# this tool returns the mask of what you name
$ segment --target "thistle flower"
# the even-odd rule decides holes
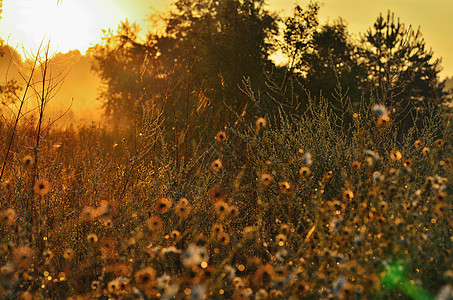
[[[227,203],[223,201],[219,201],[215,203],[214,202],[214,206],[213,204],[216,213],[219,217],[224,218],[229,214],[229,207]]]
[[[112,204],[107,200],[101,200],[101,201],[98,208],[96,210],[96,216],[101,218],[105,218],[112,217],[114,213],[114,208]]]
[[[198,246],[195,244],[191,243],[184,252],[182,256],[182,262],[185,267],[192,268],[190,267],[196,266],[202,263],[203,262],[208,262],[209,258],[208,252],[207,252],[206,248]]]
[[[309,167],[303,166],[305,167],[301,167],[300,171],[299,169],[299,174],[303,177],[308,177],[311,173],[311,171]]]
[[[427,156],[428,154],[429,156],[430,150],[431,152],[430,148],[426,147],[425,146],[422,150],[423,155]]]
[[[91,243],[96,243],[98,242],[98,238],[96,234],[90,233],[92,234],[88,234],[87,239],[88,242]]]
[[[377,152],[370,150],[364,150],[364,153],[366,157],[370,157],[375,162],[379,160],[380,158],[379,154]]]
[[[344,191],[342,196],[344,201],[349,201],[353,199],[354,197],[354,195],[352,191],[350,190],[346,190]]]
[[[396,150],[394,152],[393,150],[390,154],[390,156],[391,160],[396,161],[400,160],[402,157],[402,155],[400,151]]]
[[[161,218],[159,216],[155,215],[154,215],[147,219],[146,224],[149,230],[154,231],[152,232],[157,232],[161,230],[163,226],[163,222]]]
[[[84,207],[82,210],[80,218],[84,221],[94,221],[97,215],[97,211],[94,207],[90,206],[86,206],[88,207]]]
[[[229,211],[228,216],[231,218],[237,217],[239,214],[239,210],[236,205],[232,205],[229,207]]]
[[[287,240],[287,236],[285,234],[281,233],[276,236],[275,240],[278,246],[284,246]]]
[[[216,240],[223,245],[227,245],[230,241],[230,236],[225,232],[221,232],[216,236]]]
[[[17,218],[17,214],[15,210],[11,208],[8,208],[0,213],[0,224],[2,224],[8,226],[12,226],[15,222]]]
[[[222,168],[223,167],[222,162],[218,159],[217,159],[213,161],[211,165],[211,169],[214,173],[218,173]]]
[[[255,279],[259,282],[269,283],[273,278],[275,274],[275,271],[272,265],[268,263],[268,264],[261,265],[256,271],[255,274]]]
[[[273,180],[273,176],[269,174],[263,173],[260,178],[261,183],[265,186],[268,186]]]
[[[313,161],[311,153],[307,152],[307,154],[306,152],[302,158],[302,161],[305,165],[310,166],[312,165]]]
[[[162,214],[169,212],[172,206],[172,203],[170,199],[166,197],[161,197],[161,198],[157,200],[153,206],[154,210],[159,213]]]
[[[72,248],[68,248],[64,250],[63,254],[63,258],[66,260],[71,261],[74,257],[75,253],[74,255],[74,250]]]
[[[383,115],[378,118],[377,124],[379,128],[384,129],[390,124],[390,117],[387,115]]]
[[[440,148],[441,147],[444,145],[444,141],[441,139],[436,139],[438,140],[434,141],[434,144],[438,147]]]
[[[22,162],[24,166],[24,167],[28,168],[33,166],[34,164],[34,158],[32,156],[28,155],[27,154],[24,158],[23,156]]]
[[[379,171],[375,171],[374,173],[373,171],[372,178],[374,182],[380,182],[384,179],[384,175],[382,175]]]
[[[50,192],[50,184],[48,180],[41,178],[43,179],[39,179],[35,182],[33,190],[34,190],[35,194],[37,194],[41,196],[43,196]]]
[[[381,104],[375,104],[372,109],[372,110],[380,116],[383,116],[388,115],[388,112],[385,106]]]
[[[421,147],[422,146],[422,142],[420,140],[416,140],[414,143],[415,148],[417,148],[417,149]]]
[[[264,129],[267,125],[267,120],[264,118],[261,117],[259,118],[255,121],[256,130],[259,131],[262,129]]]
[[[226,199],[226,195],[224,189],[215,186],[209,190],[209,197],[212,202],[225,201]]]
[[[220,224],[214,224],[211,228],[211,234],[215,237],[220,233],[224,231],[224,229],[222,225]]]
[[[405,160],[403,164],[403,166],[407,168],[411,168],[412,166],[412,160],[409,158]]]
[[[145,268],[140,270],[135,273],[134,278],[136,283],[141,286],[145,288],[154,285],[154,284],[156,277],[156,271],[151,267],[147,267]]]
[[[215,139],[216,141],[220,143],[226,141],[227,137],[226,132],[224,131],[220,131],[216,134]]]
[[[189,202],[186,198],[181,198],[177,204],[174,208],[174,211],[177,216],[184,219],[185,218],[186,218],[190,215],[192,208],[191,204]]]
[[[351,167],[352,169],[357,171],[358,170],[361,168],[361,163],[358,161],[353,161],[351,165]]]
[[[289,191],[291,187],[289,183],[290,182],[284,181],[283,181],[279,183],[279,188],[281,193],[285,194]]]
[[[33,261],[33,251],[28,245],[24,245],[14,249],[13,254],[14,261],[16,265],[17,266],[24,269],[28,268],[32,265]]]

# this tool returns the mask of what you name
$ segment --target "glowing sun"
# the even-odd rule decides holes
[[[28,51],[36,51],[39,46],[43,41],[46,45],[49,40],[52,51],[65,52],[75,49],[79,49],[82,53],[89,47],[99,41],[101,34],[103,12],[107,11],[109,7],[100,7],[99,1],[85,0],[4,0],[4,7],[3,24],[11,35],[3,38],[14,46],[11,42],[16,43],[18,47],[23,47]]]

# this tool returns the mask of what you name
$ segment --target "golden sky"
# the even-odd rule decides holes
[[[0,23],[0,37],[7,41],[12,47],[23,48],[29,51],[34,51],[43,39],[50,39],[55,51],[66,52],[73,49],[78,49],[83,53],[88,47],[97,43],[101,34],[101,29],[116,28],[121,20],[137,21],[142,28],[147,26],[144,20],[151,12],[150,6],[159,11],[165,11],[168,7],[168,0],[59,0],[60,4],[57,6],[58,0],[3,0],[3,11]],[[411,24],[415,27],[420,26],[428,46],[434,50],[435,57],[442,57],[443,76],[453,76],[453,0],[447,0],[334,0],[322,0],[321,20],[334,19],[340,16],[348,22],[350,32],[357,36],[371,26],[380,12],[386,13],[390,9],[407,25]],[[289,15],[295,3],[305,6],[309,0],[267,0],[270,9],[275,10],[284,15]]]

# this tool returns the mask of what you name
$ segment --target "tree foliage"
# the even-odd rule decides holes
[[[362,44],[359,54],[362,59],[362,65],[367,67],[367,77],[362,83],[367,90],[376,90],[379,98],[384,99],[387,105],[402,107],[409,102],[423,103],[429,99],[438,99],[443,95],[444,84],[439,80],[440,60],[434,58],[433,50],[427,48],[420,29],[414,30],[411,26],[407,28],[399,19],[395,21],[394,14],[389,11],[386,18],[380,15],[371,28],[367,30],[361,40]]]
[[[244,76],[250,77],[258,87],[264,87],[264,69],[272,65],[268,57],[272,45],[271,41],[277,32],[276,17],[264,9],[264,0],[225,0],[221,1],[205,0],[190,1],[180,0],[175,2],[173,10],[164,17],[164,33],[148,33],[146,41],[139,41],[135,27],[124,22],[116,34],[110,33],[106,38],[103,45],[99,45],[94,48],[94,55],[97,61],[95,70],[100,73],[106,88],[101,95],[106,104],[106,112],[111,115],[125,107],[136,107],[145,102],[143,90],[153,91],[153,96],[161,94],[160,99],[175,98],[168,103],[178,102],[192,104],[185,106],[183,114],[187,114],[190,106],[199,106],[196,102],[201,98],[206,100],[204,104],[212,108],[213,113],[224,109],[224,103],[237,111],[244,107],[245,98],[238,87]],[[165,78],[167,86],[163,87],[158,84]]]

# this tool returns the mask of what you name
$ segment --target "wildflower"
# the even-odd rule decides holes
[[[92,281],[91,285],[91,289],[93,290],[97,290],[100,286],[100,281],[95,280],[97,281]]]
[[[54,253],[50,250],[49,249],[44,251],[43,252],[43,257],[47,260],[45,261],[49,261],[54,257]]]
[[[222,225],[220,224],[214,224],[211,228],[211,234],[216,237],[216,236],[224,231],[224,229]]]
[[[211,170],[215,173],[219,172],[222,168],[222,162],[218,159],[217,159],[213,161],[211,165]]]
[[[366,157],[366,161],[369,167],[373,166],[373,164],[377,162],[380,158],[379,154],[377,152],[370,150],[364,150],[364,153]]]
[[[146,222],[148,229],[154,232],[157,232],[161,230],[163,226],[163,222],[161,218],[159,216],[155,215],[153,216],[151,216]]]
[[[165,214],[165,213],[169,212],[172,206],[172,203],[170,199],[165,197],[162,197],[156,201],[153,207],[155,211],[156,211],[161,214]]]
[[[230,239],[229,235],[225,232],[221,232],[217,235],[216,240],[219,242],[223,245],[227,245],[230,241]]]
[[[66,260],[71,261],[74,257],[75,253],[74,255],[74,250],[70,248],[67,248],[63,253],[63,258]]]
[[[416,140],[414,143],[415,148],[417,148],[417,149],[421,147],[422,146],[422,142],[420,140]]]
[[[256,129],[257,131],[261,131],[260,130],[265,128],[267,125],[267,120],[264,118],[261,117],[259,118],[255,121]]]
[[[7,263],[7,264],[0,267],[0,278],[3,280],[7,279],[10,280],[14,278],[14,274],[15,275],[17,270],[16,266],[11,263]]]
[[[170,283],[171,279],[170,275],[169,275],[165,273],[158,277],[157,280],[157,285],[160,289],[164,289],[168,287]]]
[[[282,181],[284,182],[280,182],[279,185],[280,191],[284,194],[285,194],[289,191],[291,186],[290,185],[287,181]]]
[[[435,212],[439,217],[443,215],[446,210],[446,206],[444,202],[443,201],[438,203],[437,203],[435,207]]]
[[[193,300],[200,300],[205,299],[206,290],[206,286],[202,284],[198,284],[192,287],[190,294],[190,299]]]
[[[226,200],[226,196],[225,192],[222,188],[218,187],[214,187],[210,189],[209,194],[210,200],[215,203],[216,202],[220,201],[224,201]]]
[[[151,267],[147,267],[145,268],[140,270],[136,272],[134,276],[135,282],[143,287],[149,287],[153,285],[155,281],[156,277],[156,271]]]
[[[405,160],[403,164],[403,166],[407,168],[411,168],[412,164],[412,160],[409,158]]]
[[[190,268],[194,266],[196,266],[202,263],[203,262],[208,262],[209,258],[209,256],[207,250],[203,247],[198,246],[192,243],[193,244],[189,244],[187,248],[184,252],[182,256],[182,261],[183,265]]]
[[[192,209],[192,207],[188,200],[185,198],[181,198],[177,204],[174,208],[174,211],[176,215],[183,219],[188,217],[189,216]]]
[[[300,171],[299,169],[299,174],[304,177],[308,177],[311,173],[311,171],[309,167],[303,166],[305,167],[301,167]]]
[[[287,239],[287,236],[285,234],[281,233],[276,236],[275,240],[277,244],[277,245],[282,246],[286,243]]]
[[[8,226],[12,226],[15,222],[17,218],[17,214],[15,210],[11,208],[8,208],[0,213],[0,224],[2,224]]]
[[[383,116],[388,115],[388,112],[385,106],[381,104],[375,104],[372,109],[372,110],[380,116]]]
[[[229,212],[229,207],[227,203],[223,201],[219,201],[214,204],[214,208],[217,215],[222,218],[226,217]]]
[[[329,170],[324,176],[322,180],[320,181],[323,183],[332,178],[333,176],[333,171]]]
[[[17,266],[25,269],[31,266],[33,261],[33,252],[31,248],[27,245],[23,246],[21,246],[15,249],[14,248],[13,255],[14,261],[16,265]]]
[[[443,146],[444,142],[442,139],[437,139],[434,143],[438,148],[439,146],[439,148]]]
[[[273,176],[269,174],[263,173],[260,178],[261,183],[266,186],[268,186],[273,180]]]
[[[390,123],[390,117],[387,115],[383,115],[378,118],[377,125],[380,127],[378,128],[385,129]]]
[[[352,169],[357,171],[358,170],[361,168],[361,163],[358,161],[353,161],[351,165]]]
[[[34,158],[32,156],[28,155],[27,154],[24,158],[23,156],[22,162],[24,166],[24,167],[28,168],[33,166],[34,162]]]
[[[19,293],[20,297],[17,299],[24,300],[30,300],[34,299],[34,295],[28,291],[26,291]]]
[[[93,221],[97,215],[96,209],[95,208],[91,206],[86,206],[88,207],[84,207],[82,210],[80,218],[84,221]]]
[[[302,162],[306,165],[311,166],[313,162],[311,153],[307,152],[307,154],[306,152],[302,158]]]
[[[430,152],[431,151],[430,148],[426,147],[425,146],[422,150],[423,155],[427,156]]]
[[[100,204],[96,211],[96,216],[101,218],[105,218],[113,216],[114,212],[114,209],[112,204],[107,200],[101,200]]]
[[[225,141],[227,137],[226,132],[224,131],[220,131],[216,134],[215,139],[216,141],[220,143]]]
[[[107,286],[108,292],[112,294],[116,294],[118,292],[119,286],[119,285],[116,279],[114,280],[113,280],[109,282],[108,282]]]
[[[110,219],[106,219],[103,221],[103,225],[107,228],[112,228],[113,226],[113,221]]]
[[[88,242],[92,243],[96,243],[98,242],[98,238],[96,234],[90,233],[92,234],[88,234],[87,239]]]
[[[41,196],[43,196],[50,192],[50,182],[45,179],[40,179],[35,182],[34,187],[33,189],[35,193]]]
[[[271,281],[274,276],[275,272],[275,271],[272,265],[268,263],[269,264],[266,264],[259,266],[255,273],[255,277],[258,282],[263,282],[267,283]]]
[[[374,182],[380,182],[384,179],[384,175],[382,175],[379,171],[375,171],[374,173],[373,171],[372,178]]]
[[[400,151],[396,150],[394,152],[393,150],[390,154],[390,156],[391,160],[396,161],[400,160],[402,157],[402,155]]]
[[[343,196],[342,196],[344,201],[349,201],[353,199],[354,197],[354,195],[352,191],[351,190],[347,190],[343,192]]]
[[[353,115],[352,115],[354,119],[358,119],[359,115],[357,113],[353,113]]]
[[[231,205],[229,208],[229,212],[228,216],[231,218],[237,217],[239,214],[239,210],[235,205]]]

